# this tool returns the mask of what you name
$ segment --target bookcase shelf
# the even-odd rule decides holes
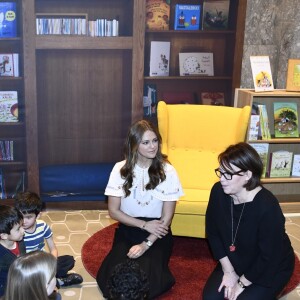
[[[298,107],[298,115],[299,117],[300,105],[300,92],[288,92],[285,90],[277,90],[266,92],[255,92],[254,90],[242,89],[236,89],[234,104],[237,107],[242,107],[246,105],[252,106],[253,102],[260,103],[266,105],[269,122],[270,133],[272,138],[265,140],[248,140],[248,133],[245,141],[249,143],[265,143],[269,144],[269,151],[268,155],[274,151],[285,150],[292,152],[295,154],[300,154],[300,137],[292,138],[274,138],[274,117],[273,103],[278,102],[296,102]],[[275,177],[271,177],[262,178],[262,183],[278,197],[279,201],[285,201],[283,200],[300,202],[300,177],[291,176],[281,178]],[[299,120],[298,122],[298,131],[299,129]]]
[[[226,76],[145,76],[144,79],[148,81],[154,80],[152,81],[167,80],[182,80],[186,81],[201,80],[222,80],[227,80],[231,81],[232,79],[232,77]]]

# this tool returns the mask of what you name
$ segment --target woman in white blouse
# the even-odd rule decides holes
[[[168,265],[172,250],[173,242],[170,226],[174,213],[176,202],[183,194],[181,185],[175,169],[168,161],[166,155],[161,153],[161,137],[157,129],[149,122],[144,119],[133,124],[129,130],[125,145],[125,161],[117,162],[112,171],[105,192],[108,197],[108,207],[110,216],[120,223],[116,230],[112,248],[100,267],[97,276],[97,282],[104,296],[109,297],[107,289],[107,281],[113,271],[115,266],[127,259],[135,259],[139,264],[142,270],[147,274],[150,285],[150,293],[148,299],[152,299],[170,289],[174,285],[175,280],[169,269]]]

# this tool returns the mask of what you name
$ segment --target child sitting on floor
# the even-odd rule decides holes
[[[68,286],[82,283],[83,280],[80,274],[74,273],[67,273],[74,267],[75,261],[71,255],[58,256],[58,251],[55,243],[53,239],[53,233],[49,226],[42,220],[38,220],[42,209],[42,203],[39,196],[35,193],[27,191],[29,192],[22,192],[18,194],[15,203],[17,208],[22,212],[24,219],[23,225],[25,232],[24,240],[26,248],[26,252],[37,251],[35,250],[45,251],[45,242],[46,240],[50,253],[57,258],[57,271],[56,276],[60,287],[61,286]]]

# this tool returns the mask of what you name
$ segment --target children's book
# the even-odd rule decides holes
[[[202,23],[203,25],[203,29],[216,30],[223,30],[228,29],[229,8],[230,2],[229,0],[204,0],[203,3],[203,19]]]
[[[298,125],[298,116],[297,103],[291,102],[274,102],[274,129],[275,137],[277,138],[290,137],[288,138],[293,137],[298,138],[299,136]]]
[[[168,76],[169,74],[170,49],[170,42],[164,41],[151,41],[150,58],[150,76]]]
[[[293,153],[288,151],[277,151],[270,154],[270,164],[269,173],[270,177],[290,177],[292,163]]]
[[[9,76],[18,77],[19,75],[19,54],[17,53],[0,53],[0,76]]]
[[[250,118],[250,123],[248,135],[248,139],[249,141],[253,141],[258,140],[259,135],[259,131],[260,117],[259,115],[251,115]]]
[[[294,154],[293,162],[292,171],[292,176],[295,176],[300,177],[300,154]]]
[[[260,104],[258,104],[259,113],[259,117],[260,123],[259,121],[260,127],[260,131],[262,140],[266,140],[271,139],[270,129],[269,128],[269,121],[267,112],[266,105]]]
[[[0,122],[18,122],[18,96],[17,91],[0,91]]]
[[[17,35],[17,19],[16,14],[17,16],[16,7],[16,2],[0,2],[0,38],[5,38],[16,37]]]
[[[146,0],[146,28],[152,30],[169,30],[170,8],[170,0]]]
[[[156,84],[145,84],[144,87],[143,102],[144,116],[146,117],[150,117],[156,115],[157,103],[157,89]]]
[[[206,105],[216,105],[218,106],[225,105],[225,97],[223,92],[202,92],[201,95],[201,104]]]
[[[269,91],[273,91],[274,87],[271,70],[269,56],[250,56],[250,60],[253,79],[254,84],[255,92]]]
[[[201,6],[199,5],[178,4],[177,4],[176,3],[175,9],[174,30],[199,30],[200,26],[200,16]]]
[[[262,161],[263,165],[263,169],[262,178],[266,177],[267,168],[268,164],[268,160],[269,144],[267,143],[251,143],[250,145],[256,150],[260,157]]]
[[[202,53],[198,52],[200,53],[179,53],[180,77],[181,76],[199,75],[206,76],[214,76],[213,54],[214,53]]]

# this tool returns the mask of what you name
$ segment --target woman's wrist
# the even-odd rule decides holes
[[[143,230],[147,229],[146,228],[146,226],[147,222],[145,220],[142,225],[139,227]]]
[[[224,274],[231,274],[235,273],[235,270],[230,270],[232,271],[223,271]]]

